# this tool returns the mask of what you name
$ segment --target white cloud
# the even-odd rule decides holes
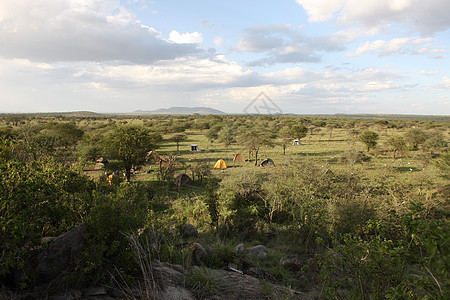
[[[415,48],[431,41],[431,38],[423,39],[416,37],[407,37],[405,38],[396,38],[388,41],[384,40],[377,40],[372,42],[368,41],[364,43],[359,45],[357,49],[353,51],[347,53],[347,57],[355,57],[371,51],[378,51],[378,56],[383,57],[381,56],[397,55],[405,53],[421,54],[425,54],[429,53],[429,48],[420,48],[416,50],[411,50],[411,48]]]
[[[346,50],[344,45],[350,40],[343,32],[329,36],[311,37],[305,34],[302,29],[286,24],[270,24],[272,25],[250,27],[245,30],[243,38],[238,42],[238,50],[243,52],[264,53],[265,57],[253,61],[248,64],[249,66],[268,65],[279,63],[321,62],[321,52],[333,52]]]
[[[175,30],[172,30],[170,34],[169,35],[169,41],[179,44],[185,44],[194,43],[199,44],[203,42],[203,37],[201,33],[197,32],[189,33],[185,33],[181,34]]]
[[[69,61],[125,61],[135,63],[152,63],[159,60],[170,59],[204,52],[193,44],[181,44],[171,43],[163,39],[157,31],[150,27],[140,24],[133,13],[122,6],[118,0],[88,0],[84,1],[68,0],[42,0],[38,1],[18,0],[16,1],[0,1],[0,53],[0,57],[13,58],[22,58],[46,62]],[[180,39],[187,38],[199,38],[197,34],[186,36],[180,35]]]
[[[334,14],[340,9],[345,1],[343,0],[336,0],[332,1],[324,0],[296,0],[296,2],[303,6],[307,13],[311,22],[316,22],[327,21],[333,19]]]
[[[358,24],[364,27],[369,28],[380,26],[380,24],[389,24],[394,23],[401,24],[409,28],[413,28],[423,34],[432,34],[438,32],[447,30],[450,26],[450,18],[448,18],[448,11],[450,11],[450,1],[446,0],[430,0],[426,1],[420,0],[345,0],[322,0],[318,1],[314,0],[296,0],[305,10],[310,17],[311,22],[329,21],[334,20],[338,24],[346,26]]]
[[[435,89],[439,90],[450,91],[450,77],[446,76],[444,76],[441,82],[434,86]]]
[[[422,70],[418,72],[419,74],[428,76],[432,76],[440,74],[442,72],[436,71],[430,71]]]

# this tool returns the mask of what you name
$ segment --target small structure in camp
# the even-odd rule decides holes
[[[180,187],[181,186],[186,186],[191,184],[192,182],[191,178],[187,175],[185,174],[181,174],[176,177],[174,182],[176,186]]]
[[[151,163],[155,163],[166,162],[166,159],[160,156],[156,151],[152,150],[148,152],[146,156],[146,161],[149,161]]]
[[[227,166],[224,160],[220,159],[215,163],[214,168],[227,168]]]
[[[100,170],[104,168],[106,163],[108,163],[108,160],[103,158],[104,157],[100,157],[100,158],[96,160],[96,164],[94,166],[94,170]]]
[[[190,151],[201,151],[198,145],[194,144],[191,144],[190,147]]]
[[[102,163],[103,164],[108,163],[108,160],[102,157],[101,157],[97,159],[96,162],[97,163]]]
[[[234,153],[232,154],[233,156],[233,162],[245,162],[245,160],[242,154],[240,153]]]
[[[267,159],[263,161],[260,165],[260,167],[265,167],[270,166],[274,167],[275,165],[272,159],[268,158]]]
[[[294,140],[292,141],[294,142],[292,142],[294,146],[298,146],[302,145],[300,140],[296,139]]]

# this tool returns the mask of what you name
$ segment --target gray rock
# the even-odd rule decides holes
[[[83,290],[83,294],[85,297],[98,296],[103,295],[107,295],[108,293],[105,287],[91,287],[93,288],[88,288]]]
[[[314,259],[314,255],[304,254],[302,255],[292,255],[284,257],[280,259],[280,265],[292,271],[301,271],[301,269],[305,266],[312,267],[313,269],[317,269],[317,264]]]
[[[40,274],[49,277],[53,277],[58,275],[71,264],[76,257],[84,248],[85,244],[83,236],[87,226],[84,223],[69,231],[63,234],[51,242],[45,250],[38,255],[36,271]]]
[[[172,265],[166,262],[162,263],[158,261],[152,262],[151,271],[153,276],[156,281],[162,290],[163,289],[168,286],[173,285],[178,285],[182,284],[184,279],[184,270],[181,266],[177,265]],[[180,266],[182,272],[180,272]]]
[[[251,276],[263,279],[269,277],[269,275],[264,269],[257,267],[251,267],[246,274],[251,275]]]
[[[304,264],[304,260],[296,256],[288,256],[280,259],[280,265],[281,265],[293,271],[298,271],[302,268]]]
[[[77,290],[71,290],[64,293],[65,294],[51,296],[50,295],[49,300],[78,300],[82,298],[83,294],[81,291]]]
[[[235,254],[239,254],[244,252],[245,248],[243,243],[238,244],[233,250],[234,255]]]
[[[159,295],[158,299],[165,300],[195,300],[195,298],[191,293],[191,292],[181,286],[169,286],[163,290],[159,293]]]
[[[263,245],[258,245],[253,247],[247,248],[245,249],[245,253],[250,256],[262,257],[266,257],[268,253],[268,249]]]
[[[193,243],[191,246],[192,250],[193,250],[192,255],[192,260],[193,264],[198,265],[202,265],[202,259],[208,255],[207,251],[205,249],[201,244],[197,243]]]
[[[187,223],[184,228],[184,234],[188,237],[198,237],[198,232],[197,228],[193,225],[189,223]]]

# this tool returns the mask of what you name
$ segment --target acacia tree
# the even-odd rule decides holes
[[[252,152],[255,154],[255,166],[257,165],[258,159],[258,155],[259,151],[262,146],[269,146],[273,148],[274,144],[273,140],[274,136],[264,128],[260,127],[253,127],[246,130],[238,137],[238,141],[241,145],[246,147],[249,151],[249,153]]]
[[[392,150],[393,154],[393,158],[394,160],[396,159],[398,154],[404,154],[407,150],[406,142],[402,136],[392,136],[386,141],[386,145]]]
[[[177,152],[179,152],[179,143],[187,138],[188,137],[184,134],[180,133],[181,134],[176,134],[171,137],[171,139],[175,141],[177,146]]]
[[[72,146],[82,139],[84,132],[83,130],[79,128],[76,124],[72,123],[57,123],[52,126],[52,128],[55,132],[60,140],[63,146]]]
[[[424,143],[427,140],[428,136],[426,133],[419,129],[411,129],[407,131],[404,136],[406,141],[414,148],[412,149],[417,149],[419,145]]]
[[[292,139],[292,132],[290,128],[286,126],[282,128],[281,128],[278,134],[278,135],[282,142],[283,152],[284,156],[285,154],[285,150],[287,146],[287,145]]]
[[[236,142],[235,135],[235,131],[232,127],[228,126],[227,126],[223,128],[218,132],[218,141],[225,145],[225,150],[228,151],[228,147],[232,144]]]
[[[308,128],[302,125],[293,125],[290,130],[291,130],[293,136],[299,140],[299,141],[304,137],[307,135],[308,129]]]
[[[378,134],[374,132],[369,130],[366,130],[360,134],[358,138],[361,142],[365,144],[367,148],[367,152],[371,151],[370,150],[370,149],[374,149],[377,144],[378,140]]]
[[[163,137],[158,133],[152,132],[141,126],[129,125],[123,125],[116,128],[107,138],[105,142],[107,152],[108,152],[111,157],[117,159],[122,162],[125,169],[125,174],[128,182],[130,181],[131,173],[131,169],[145,161],[145,158],[148,151],[156,149],[158,145],[161,141]]]
[[[214,140],[218,139],[219,135],[218,134],[222,127],[221,125],[216,125],[212,127],[204,134],[206,138],[207,137],[211,144],[212,145],[213,141],[214,143]]]

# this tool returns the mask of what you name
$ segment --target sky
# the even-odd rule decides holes
[[[85,111],[104,113],[123,113],[179,106],[216,108],[227,113],[264,112],[263,105],[277,107],[275,112],[301,114],[416,114],[449,115],[450,111],[450,0],[247,0],[235,1],[193,0],[189,1],[155,0],[0,0],[0,112],[15,113]]]

